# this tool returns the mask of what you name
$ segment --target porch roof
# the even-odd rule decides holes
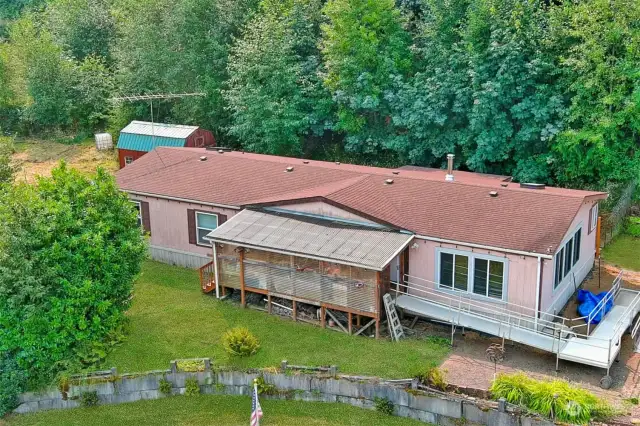
[[[231,218],[215,230],[208,234],[207,238],[215,242],[236,244],[244,247],[322,260],[379,271],[383,270],[413,239],[414,235],[379,227],[279,213],[248,210],[244,210]]]

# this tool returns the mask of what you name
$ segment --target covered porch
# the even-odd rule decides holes
[[[261,294],[266,302],[266,309],[271,313],[275,298],[289,301],[292,319],[296,320],[300,306],[316,310],[319,324],[325,328],[329,321],[348,334],[360,334],[375,326],[375,336],[379,337],[383,317],[382,296],[390,289],[391,275],[404,277],[408,254],[406,248],[413,238],[412,234],[404,233],[381,226],[350,221],[262,211],[244,210],[208,235],[213,247],[213,261],[200,269],[203,291],[215,292],[217,297],[224,297],[232,292],[240,292],[240,304],[246,307],[248,294]]]

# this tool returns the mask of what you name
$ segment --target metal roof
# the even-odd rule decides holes
[[[206,236],[210,240],[221,243],[230,243],[252,248],[311,258],[380,271],[411,242],[413,235],[389,230],[383,230],[365,226],[356,226],[342,222],[294,215],[247,210],[243,210]]]
[[[149,152],[159,146],[178,147],[183,147],[185,143],[185,139],[163,137],[157,136],[142,135],[129,133],[121,133],[118,141],[117,148],[138,151]]]
[[[120,134],[124,133],[153,136],[153,135],[161,137],[185,139],[186,138],[199,128],[196,126],[191,126],[159,123],[155,123],[140,121],[133,121],[122,130]]]

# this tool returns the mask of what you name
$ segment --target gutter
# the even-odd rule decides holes
[[[445,239],[420,235],[415,235],[415,238],[431,241],[464,246],[502,252],[533,257],[548,259],[553,259],[553,255],[544,255],[539,253],[516,250],[484,245],[471,243]]]
[[[242,210],[242,208],[237,206],[227,205],[215,203],[210,203],[197,200],[174,197],[150,193],[141,192],[122,189],[122,191],[130,194],[149,197],[189,203],[222,208],[237,210]]]

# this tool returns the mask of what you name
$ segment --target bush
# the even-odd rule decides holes
[[[179,371],[186,372],[201,372],[205,371],[205,365],[204,360],[189,360],[187,361],[177,361],[177,367]]]
[[[417,377],[422,383],[428,386],[444,391],[447,389],[447,385],[446,376],[447,370],[443,370],[437,367],[431,367],[424,372],[418,374]]]
[[[512,375],[500,374],[493,383],[490,390],[495,399],[504,398],[510,403],[520,405],[549,418],[560,421],[581,424],[587,424],[591,419],[605,417],[611,415],[612,411],[611,407],[588,391],[574,387],[562,380],[544,381],[538,381],[530,378],[521,373]]]
[[[86,391],[88,392],[83,392],[80,396],[80,402],[81,406],[86,407],[90,407],[98,405],[99,401],[97,391]]]
[[[196,396],[200,394],[200,389],[199,384],[196,378],[188,378],[185,382],[185,395],[190,396]]]
[[[374,404],[376,411],[389,415],[393,415],[394,411],[394,406],[392,402],[388,399],[386,398],[375,397],[374,400]]]
[[[241,327],[236,327],[226,332],[223,336],[222,341],[224,349],[229,355],[242,357],[254,355],[260,347],[258,340],[247,328]]]
[[[7,355],[0,358],[0,417],[17,407],[19,394],[25,390],[26,386],[27,375],[24,370],[20,368],[15,358]]]
[[[626,228],[625,230],[627,234],[637,238],[640,238],[640,217],[636,217],[632,216],[627,219]]]
[[[161,393],[167,395],[171,395],[172,391],[172,384],[167,379],[163,377],[159,382],[159,389]]]

